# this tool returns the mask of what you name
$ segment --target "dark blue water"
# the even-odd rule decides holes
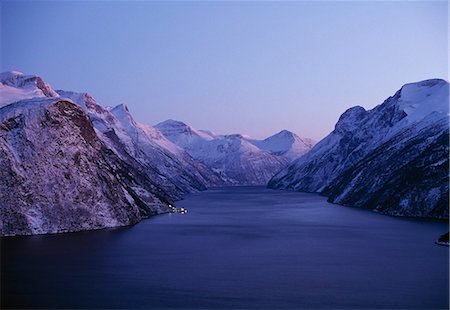
[[[448,248],[434,245],[435,238],[449,229],[447,223],[393,218],[366,211],[328,204],[323,197],[311,194],[275,191],[257,187],[215,189],[188,196],[176,206],[190,209],[188,215],[171,214],[154,217],[130,228],[45,236],[2,238],[1,243],[1,299],[2,307],[65,308],[336,308],[448,308]]]

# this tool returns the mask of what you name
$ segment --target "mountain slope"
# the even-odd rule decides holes
[[[59,96],[71,99],[86,110],[101,139],[121,158],[126,161],[137,161],[145,173],[156,182],[175,199],[181,199],[182,195],[188,193],[206,189],[209,185],[221,185],[221,179],[212,171],[205,166],[193,160],[185,151],[168,140],[155,128],[136,122],[125,105],[120,105],[112,109],[106,109],[96,102],[90,95],[58,90]]]
[[[273,154],[284,158],[291,161],[305,154],[314,146],[315,142],[314,140],[306,138],[301,138],[297,135],[287,130],[283,130],[278,133],[263,140],[257,140],[249,139],[248,141],[260,148]]]
[[[6,235],[52,233],[95,229],[128,225],[137,223],[142,217],[168,211],[163,201],[171,198],[163,193],[160,197],[146,190],[151,184],[150,180],[144,178],[110,152],[98,138],[87,115],[73,103],[57,98],[33,98],[13,103],[0,109],[0,235]]]
[[[329,197],[330,201],[340,204],[361,207],[369,207],[379,212],[391,215],[442,218],[448,218],[448,194],[449,190],[448,177],[449,166],[448,157],[449,152],[448,143],[449,132],[447,119],[441,119],[440,121],[414,130],[420,130],[420,134],[411,134],[411,127],[400,133],[376,149],[351,169],[347,170],[334,180],[333,184],[324,189],[323,193]]]
[[[58,95],[51,87],[51,86],[44,82],[40,77],[32,75],[24,75],[23,73],[15,71],[6,72],[0,73],[0,90],[1,94],[0,99],[0,106],[16,101],[39,97],[58,97]]]
[[[374,109],[367,111],[360,107],[355,107],[348,110],[341,116],[333,132],[321,141],[307,154],[296,161],[273,177],[267,186],[275,188],[324,193],[333,202],[367,208],[390,214],[414,216],[448,217],[448,209],[442,206],[448,202],[448,181],[445,176],[448,172],[448,156],[441,155],[448,151],[448,139],[443,138],[448,134],[448,82],[435,79],[405,85],[396,94]]]
[[[280,169],[286,164],[286,160],[261,149],[249,142],[246,138],[239,134],[231,135],[214,135],[211,133],[194,129],[190,126],[179,121],[168,120],[154,126],[158,129],[171,141],[179,146],[184,148],[193,158],[200,161],[218,173],[227,184],[232,185],[261,185],[266,183],[274,173]]]
[[[169,141],[156,129],[135,122],[124,106],[117,107],[111,111],[101,106],[89,94],[54,90],[39,77],[23,75],[19,72],[1,73],[0,88],[0,168],[0,234],[5,235],[49,233],[94,229],[134,224],[144,217],[168,211],[167,204],[179,199],[185,193],[204,189],[211,184],[221,184],[221,179],[207,167],[193,160],[186,152]]]

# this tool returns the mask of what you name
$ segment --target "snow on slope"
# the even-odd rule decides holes
[[[0,235],[20,235],[67,232],[121,226],[134,224],[149,215],[169,211],[157,205],[169,197],[158,196],[148,191],[154,184],[137,170],[121,160],[106,148],[96,134],[86,113],[72,102],[58,98],[37,97],[16,102],[0,108],[0,186]]]
[[[17,72],[6,72],[1,74],[0,101],[5,105],[21,99],[32,97],[56,97],[65,98],[74,102],[87,112],[97,132],[104,142],[125,160],[136,160],[141,164],[146,165],[146,171],[167,190],[172,194],[174,199],[178,199],[185,193],[204,189],[209,186],[222,184],[220,177],[206,166],[193,160],[184,150],[168,140],[155,128],[135,122],[125,106],[121,105],[113,109],[108,109],[102,106],[89,94],[62,90],[55,91],[38,76],[27,75]]]
[[[198,130],[180,121],[168,120],[155,125],[169,140],[182,147],[194,158],[202,162],[221,175],[227,184],[236,185],[260,185],[265,184],[272,175],[286,164],[287,161],[259,148],[247,140],[247,138],[239,134],[229,135],[214,135],[205,131]]]
[[[399,109],[404,111],[407,115],[406,120],[411,123],[419,121],[425,117],[430,113],[435,112],[441,114],[448,114],[449,108],[448,102],[449,94],[448,83],[442,80],[435,79],[415,83],[405,84],[400,91],[400,96],[398,102]]]
[[[411,103],[410,98],[402,99],[402,89],[393,96],[389,98],[382,104],[368,111],[361,107],[353,107],[344,112],[337,123],[333,132],[316,144],[309,153],[295,161],[276,175],[271,181],[271,186],[281,187],[296,190],[302,190],[312,192],[319,192],[344,170],[353,165],[372,150],[386,141],[410,124],[420,120],[427,116],[411,112],[414,111],[425,113],[429,107],[428,114],[436,113],[436,117],[448,115],[448,107],[446,110],[444,105],[436,105],[432,103],[443,99],[442,94],[448,93],[448,84],[442,80],[430,80],[433,82],[420,82],[414,85],[407,85],[409,94],[411,87],[417,91],[431,95],[425,96],[426,100]],[[404,109],[408,110],[409,116]]]
[[[210,141],[214,139],[213,135],[204,131],[194,129],[194,128],[182,122],[170,119],[160,123],[155,126],[155,128],[159,129],[168,139],[177,145],[183,148],[190,148],[194,150],[195,146],[203,144],[206,141]]]
[[[110,109],[110,112],[119,120],[121,124],[128,134],[130,136],[136,138],[136,143],[138,144],[144,142],[148,144],[157,145],[170,152],[176,155],[183,153],[183,149],[171,142],[157,129],[147,125],[136,122],[133,118],[126,105],[122,104]]]
[[[66,91],[55,91],[38,76],[26,76],[17,72],[1,73],[0,86],[0,119],[2,135],[6,140],[0,140],[0,163],[2,176],[0,180],[0,231],[4,235],[46,233],[83,230],[134,224],[144,217],[161,212],[168,211],[166,203],[179,199],[185,193],[201,190],[212,184],[222,184],[220,177],[204,165],[193,160],[184,150],[167,140],[157,129],[135,122],[124,105],[110,110],[101,106],[89,94]],[[96,142],[94,150],[82,143],[87,140]],[[36,149],[39,153],[30,157]],[[80,159],[83,166],[79,167]]]
[[[307,138],[301,138],[297,135],[287,130],[283,130],[278,133],[263,140],[257,140],[249,139],[248,141],[260,148],[269,152],[275,155],[280,156],[286,158],[289,162],[305,154],[314,146],[315,142],[314,140]]]
[[[181,148],[177,146],[164,137],[160,131],[152,127],[136,122],[125,105],[119,105],[114,108],[107,109],[98,104],[90,95],[63,91],[57,91],[63,96],[77,102],[81,107],[85,106],[90,117],[102,140],[124,160],[130,161],[132,159],[138,161],[149,176],[163,188],[169,192],[174,199],[180,199],[183,194],[205,189],[209,186],[222,184],[220,178],[212,171],[205,166],[196,162]]]
[[[32,75],[24,75],[23,73],[16,71],[6,72],[0,73],[0,107],[19,100],[40,97],[58,97],[58,95],[51,87],[51,86],[44,82],[40,77]]]
[[[390,97],[382,104],[368,111],[361,107],[353,107],[342,114],[333,132],[314,146],[310,152],[303,156],[281,171],[270,180],[268,187],[313,192],[323,192],[331,195],[330,201],[374,209],[376,208],[387,214],[392,208],[385,205],[373,205],[377,202],[387,204],[387,200],[378,200],[382,195],[378,192],[394,177],[386,171],[410,171],[400,169],[405,166],[415,166],[418,170],[428,171],[426,167],[415,162],[419,161],[431,165],[433,161],[424,161],[427,153],[420,150],[448,148],[448,139],[436,139],[432,137],[448,131],[448,98],[449,84],[443,80],[435,79],[405,85],[394,96]],[[397,189],[405,195],[396,197],[406,204],[399,215],[425,216],[419,212],[414,204],[427,201],[417,197],[422,196],[418,188],[423,188],[423,184],[433,184],[441,189],[441,199],[433,200],[437,204],[434,208],[429,206],[431,216],[445,216],[445,214],[433,211],[434,209],[443,210],[440,206],[448,195],[448,184],[435,174],[429,174],[416,186],[409,186],[413,181],[404,180]],[[368,157],[378,164],[375,170],[362,169],[360,174],[351,172],[362,168],[362,163],[369,164]],[[396,154],[391,157],[375,156],[381,150],[387,154]],[[417,141],[416,145],[421,145],[421,149],[409,144],[408,141]],[[446,162],[438,165],[443,170],[448,165],[448,156]],[[436,145],[435,141],[447,141],[445,145]]]

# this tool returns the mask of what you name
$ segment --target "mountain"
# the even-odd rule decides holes
[[[174,143],[183,148],[195,159],[200,161],[219,174],[226,183],[230,185],[263,185],[278,171],[287,164],[288,160],[256,146],[254,141],[250,142],[248,138],[239,134],[227,135],[215,135],[210,132],[196,129],[182,122],[173,120],[167,120],[154,126],[161,131],[165,137]]]
[[[1,92],[0,101],[0,106],[16,101],[39,97],[58,97],[58,95],[51,87],[51,86],[44,82],[40,77],[32,75],[24,75],[23,73],[15,71],[0,73],[0,88]]]
[[[314,140],[307,138],[301,138],[294,133],[286,130],[283,130],[278,133],[263,140],[257,140],[249,139],[248,141],[260,148],[270,153],[284,158],[291,161],[305,154],[314,146],[315,142]]]
[[[171,197],[162,191],[158,196],[148,190],[157,185],[121,160],[103,144],[96,134],[86,113],[73,103],[59,98],[42,98],[38,97],[15,102],[0,108],[0,220],[0,234],[4,236],[64,232],[104,228],[135,224],[144,217],[168,211],[166,206]]]
[[[214,140],[215,136],[210,132],[202,130],[197,130],[190,126],[180,121],[170,119],[160,123],[155,126],[165,137],[175,144],[185,149],[190,149],[195,152],[196,147],[201,145],[208,141]]]
[[[186,152],[169,141],[156,129],[135,122],[124,105],[110,110],[101,106],[89,94],[54,90],[38,76],[25,75],[18,72],[7,72],[0,75],[0,151],[2,155],[0,159],[1,174],[0,183],[0,234],[5,235],[51,233],[94,229],[134,224],[148,216],[168,211],[167,205],[180,198],[183,194],[204,189],[212,184],[222,184],[220,177],[204,165],[193,160]]]
[[[342,114],[333,132],[314,146],[310,152],[298,159],[275,175],[267,185],[271,188],[323,193],[328,196],[330,202],[370,209],[390,215],[448,218],[448,158],[449,144],[448,95],[449,85],[445,80],[434,79],[405,85],[395,94],[380,105],[368,111],[361,107],[353,107]]]
[[[133,118],[126,105],[119,105],[113,108],[107,109],[98,104],[90,95],[58,90],[58,94],[62,97],[67,98],[80,105],[88,114],[101,139],[122,159],[126,161],[137,161],[146,174],[168,192],[174,199],[179,200],[184,194],[206,189],[210,186],[223,184],[221,178],[214,172],[203,164],[196,161],[184,150],[168,140],[160,131],[150,126],[136,122]]]

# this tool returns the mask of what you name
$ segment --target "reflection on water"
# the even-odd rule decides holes
[[[395,308],[448,308],[448,248],[434,245],[435,238],[448,230],[448,224],[441,222],[393,218],[366,211],[328,204],[324,197],[312,194],[275,191],[259,187],[218,188],[190,196],[176,205],[190,210],[187,214],[170,214],[154,217],[133,227],[62,235],[5,238],[1,240],[2,266],[1,307],[126,308]]]

